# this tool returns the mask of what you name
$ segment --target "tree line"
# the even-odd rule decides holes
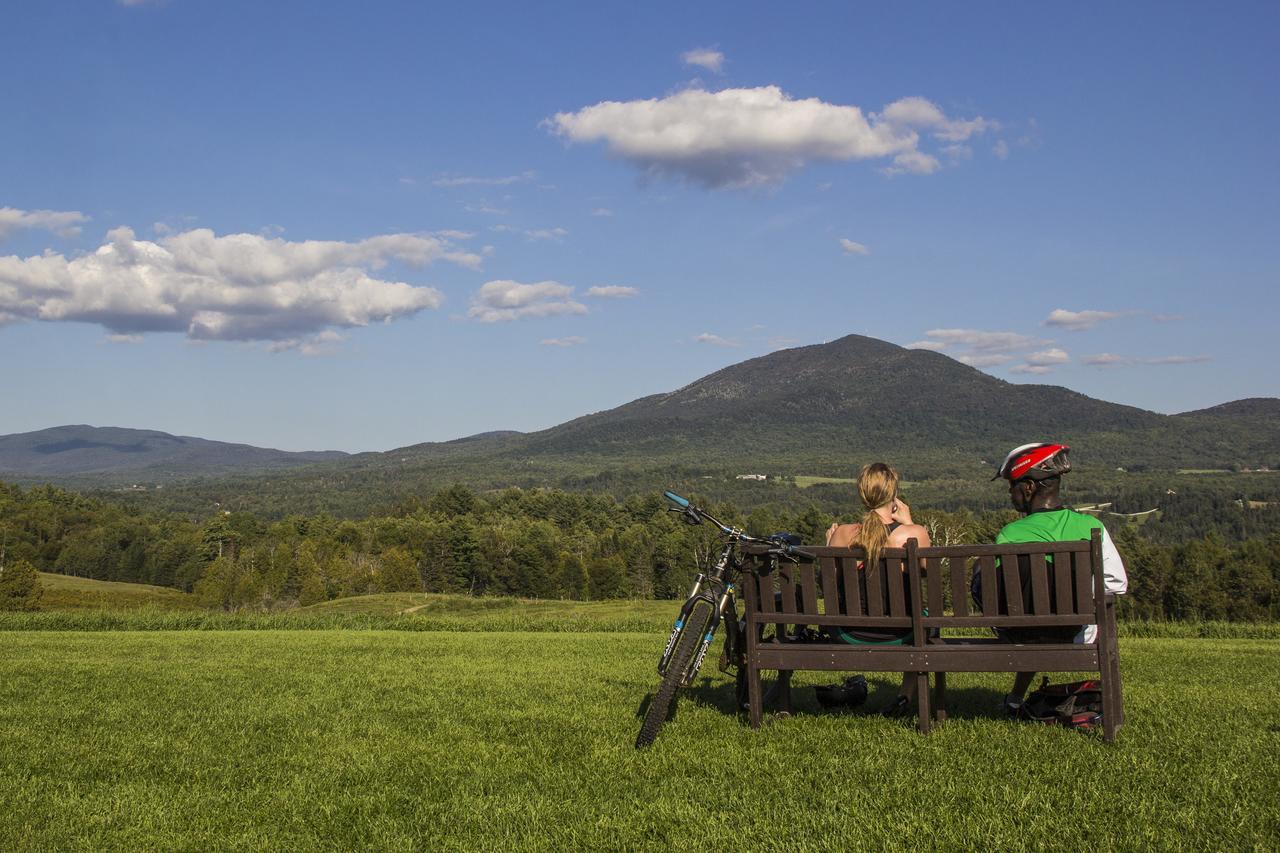
[[[386,514],[348,520],[322,514],[268,520],[251,513],[220,511],[204,518],[140,509],[47,486],[29,488],[0,484],[0,567],[25,563],[40,570],[96,579],[155,584],[193,592],[209,607],[282,609],[367,593],[417,591],[585,600],[683,597],[695,572],[716,552],[716,536],[709,528],[685,525],[656,493],[619,499],[602,493],[510,488],[480,495],[460,485],[403,501]],[[1212,491],[1198,497],[1183,494],[1163,518],[1140,525],[1105,518],[1130,570],[1131,594],[1122,599],[1122,614],[1151,618],[1259,620],[1280,616],[1280,531],[1267,507],[1248,514],[1253,530],[1237,530],[1241,506]],[[811,503],[807,507],[758,505],[744,510],[729,501],[711,502],[710,511],[758,536],[785,530],[817,544],[832,521],[853,519]],[[1016,516],[1011,510],[915,509],[937,544],[990,543],[1001,526]],[[1191,526],[1191,518],[1218,519]]]

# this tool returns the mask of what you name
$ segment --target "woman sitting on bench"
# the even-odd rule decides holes
[[[861,523],[831,525],[827,532],[827,545],[834,547],[862,547],[867,555],[867,564],[875,565],[883,548],[902,548],[909,539],[915,538],[919,547],[930,547],[931,541],[926,528],[913,522],[910,508],[898,495],[899,475],[891,466],[879,462],[862,467],[857,482],[858,493],[865,510]],[[912,632],[900,633],[834,628],[831,633],[838,640],[853,644],[900,644],[912,642]],[[915,698],[916,679],[905,674],[899,694],[881,713],[891,716],[902,716],[909,713]]]

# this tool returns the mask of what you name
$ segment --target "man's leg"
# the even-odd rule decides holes
[[[1010,694],[1005,695],[1004,703],[1005,709],[1012,713],[1022,702],[1028,689],[1033,681],[1037,672],[1017,672]]]

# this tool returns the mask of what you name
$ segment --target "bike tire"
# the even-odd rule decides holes
[[[713,603],[707,600],[699,600],[690,612],[654,698],[648,708],[635,745],[638,750],[652,744],[669,716],[684,674],[701,645],[713,615]]]

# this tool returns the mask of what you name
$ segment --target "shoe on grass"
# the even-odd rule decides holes
[[[898,695],[890,703],[880,710],[880,715],[885,717],[894,718],[899,718],[909,716],[912,712],[912,704],[910,699],[906,696],[902,695]]]

